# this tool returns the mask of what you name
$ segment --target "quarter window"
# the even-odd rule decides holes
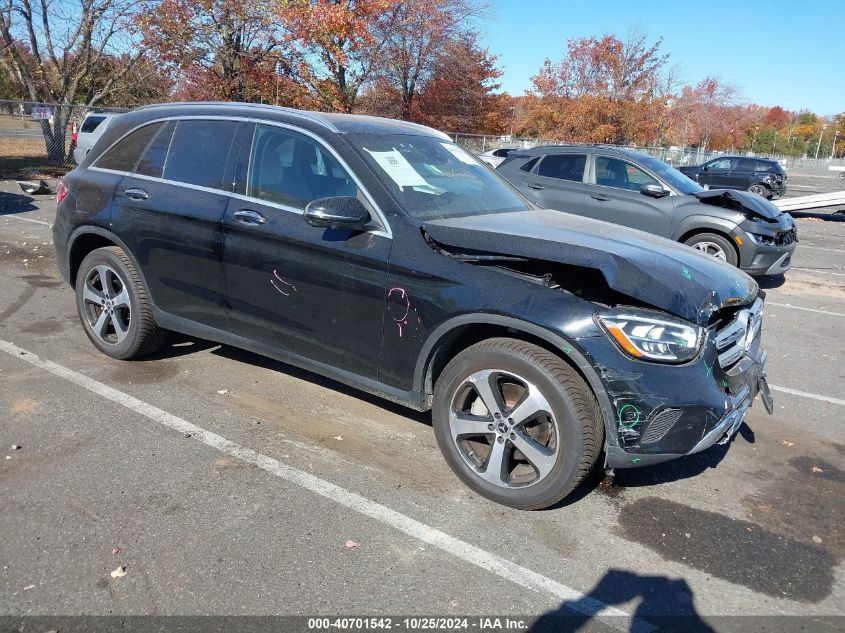
[[[237,123],[233,121],[203,120],[181,120],[177,122],[164,168],[164,179],[215,189],[222,189],[224,176],[231,145],[235,137]]]
[[[94,167],[125,172],[132,172],[139,158],[149,143],[162,126],[162,123],[154,123],[142,127],[134,131],[125,137],[96,160]]]
[[[586,161],[586,155],[582,154],[552,154],[544,157],[538,168],[538,175],[553,178],[570,181],[581,182],[583,178]]]
[[[333,156],[321,146],[306,137],[278,127],[259,125],[256,129],[247,181],[247,195],[266,201],[302,209],[310,202],[318,198],[341,196],[357,196],[357,187],[353,180]]]
[[[637,191],[645,184],[660,184],[654,178],[631,163],[615,158],[600,156],[596,158],[596,184],[616,188]]]

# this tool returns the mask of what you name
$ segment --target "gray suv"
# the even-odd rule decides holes
[[[797,231],[792,218],[760,196],[741,191],[725,190],[708,190],[664,162],[635,151],[613,147],[572,145],[542,147],[511,152],[496,170],[537,205],[635,228],[683,243],[738,267],[749,274],[764,275],[782,274],[789,269],[797,240]]]

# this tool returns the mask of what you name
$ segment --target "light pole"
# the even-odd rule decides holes
[[[515,107],[511,107],[510,109],[511,113],[509,141],[512,143],[513,141],[513,130],[515,115]]]
[[[754,134],[752,138],[751,151],[752,156],[754,153],[754,142],[756,141],[756,137],[757,133],[759,130],[759,126],[755,126],[754,130]]]
[[[818,156],[822,139],[825,130],[827,126],[826,122],[822,126],[815,154],[815,160],[818,160]]]
[[[778,132],[776,130],[774,133],[772,148],[772,153],[774,156],[775,152],[776,142],[778,136]]]
[[[276,84],[275,99],[275,105],[278,106],[279,98],[279,86],[280,78],[282,70],[280,61],[276,61],[275,68],[275,80]]]
[[[835,153],[835,148],[838,137],[840,135],[840,131],[836,130],[834,134],[833,141],[832,149],[830,159],[832,161],[834,157]]]

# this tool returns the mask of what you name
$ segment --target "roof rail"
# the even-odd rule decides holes
[[[322,117],[316,112],[300,110],[287,107],[264,104],[237,102],[209,101],[191,101],[189,102],[171,102],[151,104],[139,107],[138,110],[144,110],[162,107],[177,106],[215,106],[241,108],[253,110],[258,109],[275,112],[281,112],[307,120],[320,125],[328,129],[333,132],[340,132],[333,124]]]

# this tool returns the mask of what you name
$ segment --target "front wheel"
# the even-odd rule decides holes
[[[83,259],[77,274],[75,288],[78,313],[86,334],[94,345],[105,354],[116,359],[131,359],[149,354],[157,350],[165,340],[166,332],[158,327],[153,318],[148,294],[140,275],[126,253],[118,247],[108,247],[94,250]]]
[[[569,494],[590,470],[602,449],[604,429],[598,403],[582,377],[561,358],[538,346],[514,339],[496,338],[473,345],[456,356],[446,367],[436,383],[433,405],[433,421],[436,439],[449,465],[462,481],[478,493],[501,504],[520,509],[540,509],[554,504]]]
[[[734,266],[738,265],[738,256],[737,252],[731,243],[723,236],[713,233],[700,233],[689,238],[683,243],[697,250]]]

